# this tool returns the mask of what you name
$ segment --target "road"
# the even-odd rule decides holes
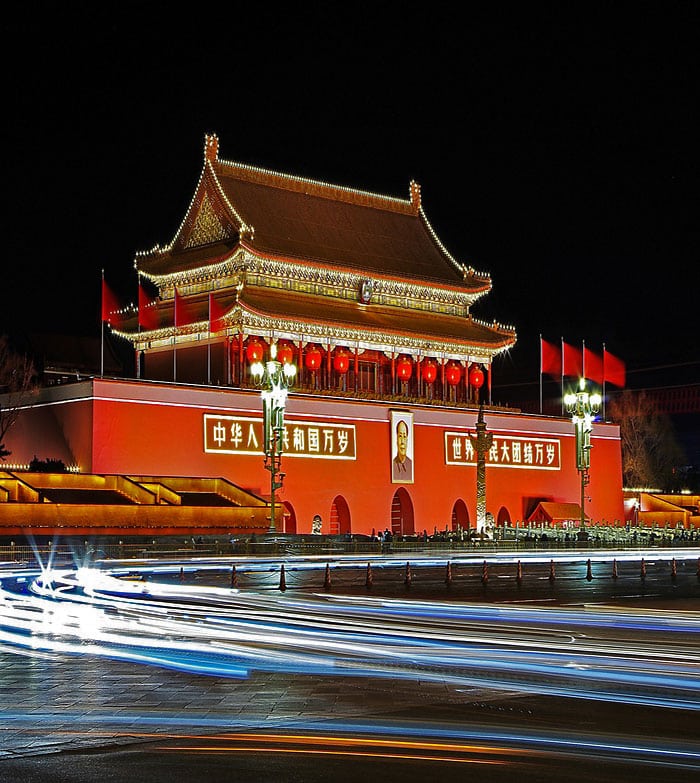
[[[483,779],[496,781],[516,774],[522,779],[595,780],[654,779],[686,779],[700,771],[697,737],[700,713],[696,560],[661,557],[649,556],[644,579],[632,559],[612,578],[609,562],[581,570],[581,560],[557,561],[552,579],[552,557],[528,562],[520,581],[511,561],[490,562],[485,579],[482,562],[455,563],[448,586],[444,562],[411,565],[409,581],[405,563],[374,563],[372,585],[367,585],[367,563],[335,562],[328,585],[328,562],[286,561],[286,589],[280,589],[281,563],[214,561],[114,565],[114,576],[71,570],[45,577],[30,592],[27,570],[4,569],[0,596],[3,730],[0,747],[6,754],[0,768],[27,780],[49,771],[53,780],[131,780],[129,768],[156,781],[187,768],[191,780],[229,780],[232,768],[257,780],[315,780],[332,774],[339,782],[369,773],[390,781],[406,775],[455,779],[472,768]],[[77,750],[99,746],[100,754],[82,754],[39,756],[47,749]],[[591,597],[607,591],[618,605],[579,602],[586,590]],[[620,595],[636,592],[639,608]],[[83,692],[77,687],[84,678],[95,687]],[[112,763],[122,776],[109,778]],[[36,739],[43,726],[48,741]]]

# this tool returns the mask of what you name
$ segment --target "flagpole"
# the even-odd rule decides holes
[[[178,324],[178,295],[177,288],[174,286],[174,308],[173,313],[174,313],[173,340],[173,382],[177,383],[177,363],[176,358],[177,354],[176,341],[176,332]]]
[[[564,341],[562,335],[561,340],[561,415],[564,416],[564,369],[565,371],[564,363],[565,365],[564,356]]]
[[[209,309],[208,332],[208,355],[207,364],[208,384],[211,385],[211,333],[212,299],[212,295],[210,292],[209,297]]]
[[[542,374],[543,360],[542,341],[542,337],[541,332],[539,336],[540,342],[540,367],[539,390],[540,403],[539,410],[541,416],[543,412],[543,389]]]
[[[101,300],[101,312],[100,316],[101,320],[101,354],[100,377],[104,377],[104,269],[102,269]]]
[[[606,403],[605,382],[606,382],[605,371],[605,353],[606,349],[603,341],[603,368],[602,391],[602,397],[603,401],[602,406],[603,420],[606,421],[605,407]]]

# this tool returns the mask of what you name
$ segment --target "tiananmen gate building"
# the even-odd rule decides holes
[[[525,523],[542,503],[578,504],[580,489],[574,430],[570,418],[534,415],[491,404],[493,360],[516,344],[515,328],[477,318],[478,302],[492,290],[490,276],[455,259],[443,245],[424,213],[419,184],[411,182],[405,200],[251,167],[220,158],[217,136],[205,137],[203,168],[189,207],[171,243],[136,254],[139,307],[104,309],[111,296],[104,286],[103,317],[114,334],[134,347],[133,378],[97,377],[40,390],[32,407],[25,409],[6,439],[13,463],[29,462],[36,454],[61,461],[96,484],[119,478],[129,499],[114,504],[114,518],[105,511],[93,524],[112,530],[120,514],[134,528],[174,532],[204,527],[233,534],[265,531],[271,491],[263,460],[264,429],[260,389],[250,372],[251,363],[269,357],[273,345],[278,360],[298,368],[284,411],[282,472],[286,475],[275,501],[283,507],[276,529],[309,534],[315,514],[321,517],[323,534],[363,533],[390,528],[397,536],[477,526],[477,454],[474,437],[480,411],[491,439],[486,459],[486,509],[496,525]],[[594,422],[586,518],[611,523],[624,519],[620,434],[617,425]],[[24,474],[10,471],[0,475],[0,489],[9,487]],[[210,500],[190,503],[196,483]]]

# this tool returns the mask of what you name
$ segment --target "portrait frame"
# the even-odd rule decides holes
[[[391,480],[392,484],[414,484],[414,446],[413,415],[412,411],[396,410],[390,411],[391,436],[390,467]],[[407,442],[405,450],[405,459],[400,462],[399,451],[399,439],[397,433],[400,422],[405,425],[407,433]]]

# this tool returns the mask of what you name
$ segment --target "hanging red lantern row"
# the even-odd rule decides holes
[[[481,388],[484,382],[484,373],[479,365],[473,365],[469,373],[468,379],[471,386],[478,390]]]
[[[333,360],[333,367],[337,373],[344,374],[348,371],[350,364],[350,355],[345,349],[336,349]]]
[[[321,367],[322,359],[322,354],[320,348],[315,345],[310,345],[306,351],[304,360],[305,362],[305,366],[308,370],[315,371]]]
[[[277,359],[283,364],[292,364],[294,357],[294,349],[292,345],[286,342],[281,342],[277,344]]]
[[[405,382],[410,379],[412,372],[412,362],[410,358],[406,356],[402,356],[398,361],[396,367],[396,371],[397,375],[401,381]]]
[[[432,384],[436,380],[437,376],[437,366],[435,362],[430,360],[423,360],[422,365],[422,377],[424,381],[428,384]]]
[[[445,376],[448,383],[452,386],[457,386],[460,381],[462,373],[461,367],[457,362],[450,361],[445,368]]]
[[[264,345],[256,338],[252,338],[248,340],[246,348],[246,356],[250,364],[261,362],[264,354]]]

